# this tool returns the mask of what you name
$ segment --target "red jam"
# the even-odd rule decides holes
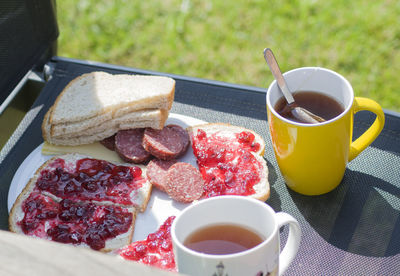
[[[45,228],[45,224],[46,220],[50,225],[50,226],[55,225],[58,212],[58,204],[46,196],[34,192],[26,199],[25,199],[22,205],[22,210],[25,214],[23,219],[16,223],[21,226],[22,231],[26,234],[34,235],[40,237],[44,237],[46,229]]]
[[[244,149],[251,151],[256,152],[260,149],[260,144],[254,141],[255,139],[255,137],[253,133],[247,131],[243,131],[243,132],[236,134],[235,135],[238,141]]]
[[[170,216],[160,227],[157,231],[148,235],[146,240],[140,241],[135,242],[123,248],[119,253],[122,257],[128,260],[132,260],[163,269],[171,271],[176,271],[176,268],[172,246],[172,240],[170,232],[172,223],[176,216]]]
[[[125,205],[131,205],[135,203],[131,201],[131,193],[136,191],[142,184],[145,180],[142,176],[142,170],[138,167],[118,166],[103,160],[85,158],[77,161],[74,169],[69,168],[62,159],[56,159],[48,166],[52,169],[43,170],[39,178],[36,183],[37,188],[42,191],[46,191],[58,197],[76,200],[88,200],[109,201]]]
[[[216,133],[208,136],[203,130],[199,129],[197,133],[194,137],[192,146],[194,154],[196,157],[199,168],[205,182],[203,197],[211,197],[221,195],[251,195],[255,193],[253,187],[260,179],[262,166],[258,160],[250,152],[257,152],[260,148],[260,144],[254,141],[256,137],[250,132],[245,131],[235,134],[235,138],[231,138],[220,136]]]
[[[35,236],[42,238],[48,238],[54,241],[65,243],[74,244],[84,243],[90,246],[92,249],[99,250],[105,247],[105,241],[128,231],[132,223],[133,215],[128,209],[117,206],[99,206],[92,203],[78,203],[68,199],[65,199],[58,203],[54,202],[50,197],[34,192],[22,203],[22,209],[24,212],[24,218],[18,222],[25,234]]]

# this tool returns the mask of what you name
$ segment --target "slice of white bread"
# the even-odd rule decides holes
[[[134,231],[135,226],[136,214],[136,209],[132,207],[128,207],[124,209],[132,214],[132,222],[129,228],[126,232],[120,234],[112,238],[106,239],[105,243],[105,247],[99,251],[106,252],[110,252],[120,248],[127,245],[131,243]],[[25,234],[19,222],[23,220],[25,214],[22,208],[24,201],[30,196],[31,192],[27,192],[25,189],[18,197],[15,202],[10,212],[9,219],[9,227],[10,231],[19,234]],[[51,240],[53,239],[47,234],[47,230],[49,229],[51,225],[57,222],[58,218],[57,217],[52,219],[46,219],[45,225],[44,229],[38,229],[28,235],[35,237],[44,239]],[[54,201],[51,197],[44,195],[40,195],[43,199],[49,202],[54,202],[58,203],[58,201]],[[75,245],[80,247],[89,248],[89,245],[83,242]]]
[[[42,133],[44,140],[54,145],[64,145],[73,146],[87,144],[100,141],[115,134],[120,130],[136,128],[144,128],[149,127],[157,129],[162,129],[169,114],[168,110],[158,110],[146,111],[142,119],[137,111],[131,117],[130,113],[117,118],[104,122],[97,126],[84,130],[67,134],[65,134],[55,137],[50,134],[52,127],[49,122],[49,117],[51,112],[51,108],[45,116],[42,125]]]
[[[49,117],[50,113],[46,113],[42,125],[42,133],[44,140],[51,144],[55,145],[72,146],[78,145],[89,144],[95,142],[100,141],[115,134],[119,130],[116,128],[109,128],[104,131],[97,134],[88,135],[84,135],[79,137],[66,138],[58,137],[52,137],[50,134],[51,130],[51,126],[49,122]]]
[[[86,134],[90,134],[102,131],[106,128],[114,127],[118,127],[119,124],[124,124],[147,121],[154,121],[153,125],[157,127],[157,122],[160,124],[164,122],[168,116],[168,110],[154,109],[144,109],[146,110],[135,111],[122,115],[118,117],[112,117],[113,115],[108,116],[110,112],[106,113],[103,115],[85,120],[77,122],[72,122],[59,124],[51,126],[51,137],[72,137]]]
[[[268,178],[268,167],[266,162],[263,156],[265,149],[265,143],[262,137],[258,134],[252,130],[241,127],[223,123],[208,123],[187,128],[193,146],[193,140],[199,129],[203,130],[208,136],[213,135],[229,138],[230,142],[229,143],[239,144],[239,142],[234,142],[237,140],[236,135],[242,132],[251,132],[254,136],[254,143],[259,143],[259,147],[255,152],[251,151],[251,153],[256,159],[259,163],[260,168],[259,173],[260,181],[253,186],[255,193],[249,196],[259,200],[264,201],[268,199],[270,194],[270,188]]]
[[[66,123],[77,122],[102,115],[108,112],[118,112],[117,117],[134,111],[152,108],[163,109],[170,110],[174,98],[175,82],[172,78],[160,76],[148,76],[123,74],[119,75],[114,75],[104,72],[92,72],[77,77],[68,84],[57,98],[54,104],[49,120],[51,125]]]
[[[49,120],[51,116],[52,108],[50,108],[45,116],[47,117],[46,124],[48,124],[48,134],[53,137],[57,137],[70,134],[71,133],[75,133],[84,131],[89,128],[101,125],[111,121],[113,118],[112,112],[107,112],[98,116],[75,122],[70,122],[53,125],[50,124]]]

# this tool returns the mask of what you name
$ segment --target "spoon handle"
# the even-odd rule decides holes
[[[281,72],[278,64],[271,49],[270,48],[266,48],[265,50],[264,48],[264,57],[272,73],[277,81],[278,85],[285,97],[287,102],[289,105],[293,103],[294,99],[288,88],[285,80]]]

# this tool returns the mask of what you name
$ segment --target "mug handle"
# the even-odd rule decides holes
[[[373,142],[382,130],[384,126],[385,121],[385,117],[383,111],[381,107],[378,103],[373,100],[367,98],[359,97],[355,97],[353,104],[353,112],[354,114],[362,110],[366,110],[375,113],[377,117],[371,126],[357,139],[351,143],[348,161],[352,160],[358,155],[368,146]]]
[[[285,272],[296,255],[300,245],[301,235],[301,229],[299,224],[297,220],[290,215],[286,213],[282,212],[277,212],[276,216],[278,227],[279,228],[283,227],[284,225],[288,224],[289,228],[289,233],[287,241],[285,246],[279,256],[279,275],[281,275]]]

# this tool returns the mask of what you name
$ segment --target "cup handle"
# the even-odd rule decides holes
[[[288,223],[289,229],[289,233],[287,241],[285,246],[279,256],[279,275],[281,275],[285,272],[296,255],[299,248],[301,237],[301,229],[297,220],[290,215],[286,213],[282,212],[278,212],[276,215],[278,226],[280,228]]]
[[[358,155],[368,146],[373,142],[382,130],[384,126],[385,121],[385,117],[383,111],[381,107],[378,103],[373,100],[367,98],[359,97],[355,97],[353,104],[353,110],[354,114],[362,110],[366,110],[375,113],[377,117],[371,126],[357,139],[351,143],[350,148],[349,157],[348,161],[352,160]]]

